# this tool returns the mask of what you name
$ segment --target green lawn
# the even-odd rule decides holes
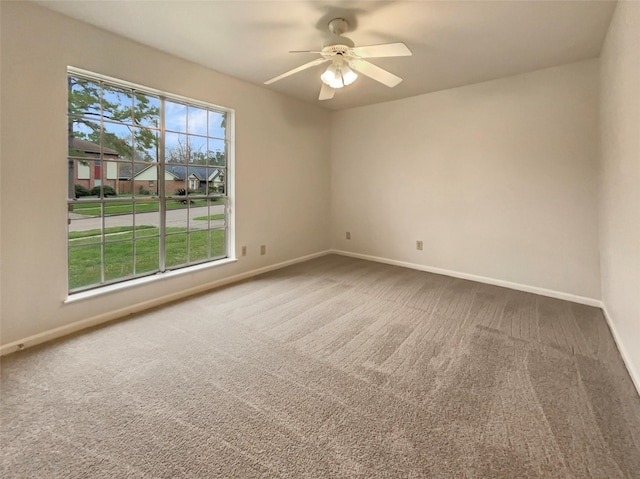
[[[222,214],[212,214],[214,215],[206,216],[201,216],[193,218],[193,220],[205,221],[210,220],[215,220],[224,219],[226,215]]]
[[[92,229],[92,230],[68,232],[68,237],[71,242],[75,240],[79,242],[86,242],[92,238],[98,237],[98,242],[100,241],[101,229]],[[118,235],[124,235],[127,233],[131,233],[133,228],[129,226],[121,226],[117,227],[112,227],[106,228],[105,233],[107,235],[113,236]],[[142,225],[134,227],[138,235],[145,234],[141,230],[155,229],[157,234],[157,228],[149,225]],[[128,235],[131,239],[132,234]],[[77,242],[72,244],[78,244]]]
[[[90,216],[98,216],[101,214],[100,203],[79,201],[72,204],[72,212],[78,214]],[[134,210],[134,202],[105,203],[105,214],[109,215],[120,214],[131,214]],[[135,212],[138,213],[159,211],[159,201],[151,201],[140,199],[135,204]],[[183,209],[187,207],[187,204],[180,201],[175,201],[171,200],[167,202],[167,209],[171,210],[176,209]],[[207,200],[192,200],[190,207],[207,206]],[[224,199],[212,199],[210,204],[223,204]]]
[[[103,247],[104,247],[105,281],[131,277],[159,271],[159,229],[154,227],[144,227],[136,229],[134,241],[132,228],[117,227],[107,229],[104,246],[100,242],[102,236],[95,234],[95,230],[70,233],[69,266],[69,286],[71,290],[101,283],[101,268]],[[184,228],[167,228],[166,245],[166,268],[200,262],[209,258],[222,257],[225,253],[225,230],[193,231],[188,234]],[[211,249],[209,256],[209,240]],[[78,235],[83,232],[85,236]]]

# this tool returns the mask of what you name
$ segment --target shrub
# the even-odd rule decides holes
[[[117,194],[115,190],[111,187],[107,185],[103,185],[102,187],[103,194],[106,198],[106,196],[117,196]],[[100,194],[100,186],[94,186],[90,191],[90,195],[99,196]]]
[[[174,193],[175,195],[182,196],[186,196],[187,192],[184,188],[177,188]],[[176,200],[183,204],[192,203],[194,202],[192,201],[187,201],[186,199],[184,200]]]
[[[145,189],[142,185],[140,185],[138,193],[141,195],[149,195],[151,194],[149,190]]]
[[[77,184],[74,185],[75,193],[75,197],[78,198],[91,195],[90,194],[90,190],[81,185]]]

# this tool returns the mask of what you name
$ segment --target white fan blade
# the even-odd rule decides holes
[[[333,98],[335,93],[335,90],[331,87],[323,82],[322,85],[319,96],[319,100],[328,100]]]
[[[321,57],[291,70],[269,80],[264,82],[265,85],[268,85],[289,76],[304,70],[323,63],[330,60]]]
[[[350,48],[349,54],[353,54],[355,57],[360,58],[387,57],[410,56],[413,54],[404,43],[399,42],[397,43],[384,44],[365,46]]]
[[[389,87],[396,87],[403,79],[367,61],[360,59],[353,59],[348,62],[353,69]]]
[[[323,52],[321,51],[289,51],[289,53],[311,53],[320,54]]]

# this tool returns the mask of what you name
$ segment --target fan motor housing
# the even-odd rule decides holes
[[[348,38],[344,37],[336,37],[325,43],[322,50],[322,54],[328,54],[333,55],[338,54],[342,54],[346,53],[349,49],[354,47],[354,42]]]

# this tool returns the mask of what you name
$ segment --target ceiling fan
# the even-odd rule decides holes
[[[335,90],[353,83],[357,78],[358,72],[389,87],[394,87],[403,79],[369,62],[364,58],[372,58],[406,56],[412,56],[411,50],[402,42],[356,47],[352,40],[341,35],[349,29],[349,23],[344,18],[334,18],[328,24],[329,31],[335,36],[318,51],[293,51],[289,53],[316,53],[322,56],[264,82],[265,86],[304,70],[328,62],[332,62],[321,76],[322,84],[318,100],[328,100],[334,97]]]

